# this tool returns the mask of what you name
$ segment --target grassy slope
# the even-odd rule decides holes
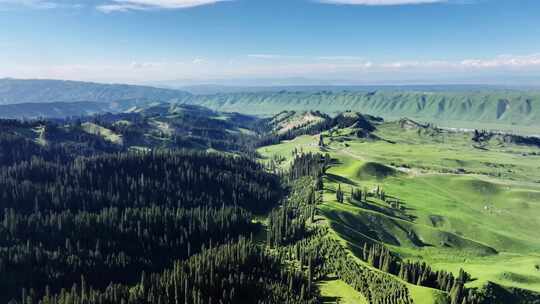
[[[108,141],[116,144],[121,145],[123,144],[122,136],[113,132],[113,131],[93,123],[87,122],[82,124],[81,125],[82,129],[87,133],[103,137],[104,139]]]
[[[295,149],[306,153],[311,152],[321,152],[318,146],[316,145],[318,138],[306,135],[298,137],[294,140],[282,142],[281,144],[260,148],[259,152],[266,161],[277,155],[287,159],[281,164],[284,168],[287,167],[291,159],[291,152]],[[329,301],[338,297],[342,303],[357,303],[361,304],[365,302],[358,301],[359,297],[364,300],[360,294],[343,282],[339,281],[323,281],[318,283],[321,290],[321,295]],[[427,288],[410,285],[411,295],[415,298],[415,303],[422,304],[445,304],[439,300],[443,297],[439,291]],[[334,200],[335,196],[332,190],[328,190],[324,192],[324,205],[320,207],[323,210],[332,204],[338,204]],[[345,236],[338,233],[334,233],[335,237],[342,240],[344,244],[354,249],[354,242],[349,242]],[[327,185],[332,184],[330,180],[324,181]],[[335,209],[343,208],[343,205],[338,205]],[[359,260],[357,261],[362,263],[368,267],[368,265]],[[329,222],[332,223],[331,219]]]
[[[330,169],[326,183],[325,202],[321,210],[338,236],[347,241],[353,249],[364,242],[383,242],[405,258],[425,260],[437,268],[457,271],[462,267],[477,279],[471,286],[481,286],[489,280],[503,285],[540,291],[540,271],[535,269],[535,265],[540,265],[540,238],[536,237],[534,231],[540,231],[540,185],[534,181],[540,181],[540,156],[529,155],[525,157],[523,153],[540,152],[538,149],[516,146],[504,146],[492,142],[486,151],[472,147],[468,134],[420,135],[414,130],[403,130],[396,124],[390,123],[382,126],[377,135],[389,141],[366,142],[344,136],[347,132],[343,130],[331,140],[327,140],[329,147],[322,152],[329,152],[338,163]],[[339,182],[347,194],[350,186],[371,189],[377,185],[382,185],[388,194],[400,199],[406,207],[403,211],[394,210],[385,203],[374,199],[368,204],[348,203],[340,204],[335,201],[334,189]],[[288,158],[294,148],[312,151],[320,149],[312,144],[316,140],[308,135],[294,141],[259,149],[263,155],[278,154]],[[434,291],[414,287],[410,292],[425,303],[436,303],[438,297]],[[395,172],[384,179],[372,172],[382,168],[385,172],[389,168]],[[470,174],[443,174],[461,168]],[[387,165],[378,167],[376,163]],[[410,168],[397,168],[404,165]]]
[[[321,295],[323,299],[323,303],[335,304],[337,300],[341,304],[368,304],[365,298],[355,290],[343,281],[336,279],[330,279],[319,282],[317,285],[319,288]]]

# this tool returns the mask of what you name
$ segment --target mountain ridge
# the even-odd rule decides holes
[[[28,103],[69,102],[113,102],[118,100],[148,98],[151,99],[157,99],[161,101],[178,99],[190,95],[190,93],[178,90],[165,89],[147,86],[120,84],[107,84],[91,82],[87,82],[63,80],[41,79],[17,79],[5,78],[0,80],[0,105]]]
[[[183,102],[199,105],[222,111],[248,112],[259,115],[268,115],[285,110],[294,111],[307,111],[316,109],[326,113],[335,113],[345,111],[356,111],[389,119],[398,119],[404,117],[430,122],[458,121],[497,124],[509,126],[540,126],[540,93],[525,91],[511,91],[443,92],[390,91],[354,92],[332,92],[328,91],[316,92],[296,92],[283,91],[279,92],[247,93],[203,95],[199,96],[193,95],[185,98]]]

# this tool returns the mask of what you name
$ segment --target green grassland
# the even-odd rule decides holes
[[[427,261],[434,268],[458,272],[461,267],[475,278],[469,287],[482,287],[488,282],[540,292],[540,238],[537,234],[540,229],[540,148],[509,144],[494,140],[481,144],[472,142],[470,133],[449,132],[433,128],[420,129],[402,128],[397,121],[381,124],[375,134],[379,140],[367,140],[356,138],[348,128],[325,132],[326,148],[317,147],[317,137],[303,136],[291,141],[258,149],[267,160],[276,155],[285,158],[281,165],[286,166],[294,149],[305,152],[316,151],[330,154],[334,160],[333,166],[328,170],[325,185],[324,202],[319,209],[334,233],[348,244],[352,252],[356,252],[365,243],[383,243],[404,259]],[[335,191],[339,185],[348,197],[352,187],[370,191],[379,185],[392,200],[400,202],[401,208],[396,208],[381,200],[370,197],[366,203],[347,199],[343,204],[336,202]],[[417,303],[438,303],[442,299],[435,291],[411,285],[411,292]],[[325,293],[331,287],[325,286]]]

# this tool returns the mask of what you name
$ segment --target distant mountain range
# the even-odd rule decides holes
[[[529,91],[540,90],[538,87],[522,86],[480,85],[482,84],[474,85],[453,84],[445,85],[289,85],[267,86],[242,86],[214,85],[210,84],[204,85],[174,86],[159,85],[156,86],[172,89],[179,89],[197,95],[207,95],[223,93],[243,93],[274,92],[284,91],[299,92],[319,92],[324,91],[341,92],[345,91],[354,92],[389,91],[451,92],[490,91],[505,91],[510,90]]]
[[[162,101],[170,101],[184,98],[191,94],[178,90],[166,89],[144,86],[140,86],[120,84],[104,84],[84,82],[55,80],[30,80],[8,79],[0,79],[0,105],[28,103],[74,102],[103,102],[107,103],[121,100],[136,99],[154,99]]]
[[[53,118],[80,117],[106,113],[120,113],[128,111],[138,106],[147,106],[155,103],[159,103],[159,99],[132,99],[130,100],[123,100],[112,102],[89,102],[85,101],[81,102],[54,102],[32,103],[22,103],[16,104],[0,105],[0,118],[17,119]]]
[[[344,91],[294,92],[288,91],[270,92],[236,93],[205,95],[194,95],[186,97],[182,102],[199,105],[222,111],[233,111],[261,115],[269,115],[285,110],[305,111],[310,110],[316,110],[330,114],[350,110],[368,114],[380,116],[386,119],[396,119],[407,117],[423,121],[464,128],[482,124],[488,126],[510,128],[514,126],[540,127],[540,92],[524,90],[466,90],[449,92],[445,91],[418,91],[417,90],[386,90],[362,92]]]
[[[339,86],[327,87],[283,87],[241,92],[230,92],[207,94],[193,94],[181,90],[117,84],[104,84],[50,80],[26,80],[4,79],[0,81],[0,118],[59,118],[71,116],[85,116],[100,113],[118,113],[125,112],[136,106],[150,105],[154,103],[164,103],[197,105],[224,112],[236,112],[255,115],[270,116],[285,110],[302,111],[315,110],[330,114],[348,110],[380,116],[386,119],[412,118],[420,121],[431,122],[449,127],[464,128],[480,128],[525,131],[540,135],[540,91],[528,88],[517,89],[483,86],[388,86],[354,87]],[[204,91],[219,90],[218,86],[199,90]]]

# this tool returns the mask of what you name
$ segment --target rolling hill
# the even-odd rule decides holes
[[[233,113],[221,113],[201,107],[189,105],[175,105],[164,103],[157,103],[133,108],[124,113],[111,114],[111,113],[73,119],[53,120],[32,120],[24,121],[0,119],[0,165],[18,159],[29,160],[34,152],[39,151],[48,159],[61,159],[65,156],[81,155],[86,156],[105,153],[135,151],[147,151],[165,149],[179,149],[214,150],[228,152],[246,152],[258,139],[257,125],[260,120],[255,117]]]

